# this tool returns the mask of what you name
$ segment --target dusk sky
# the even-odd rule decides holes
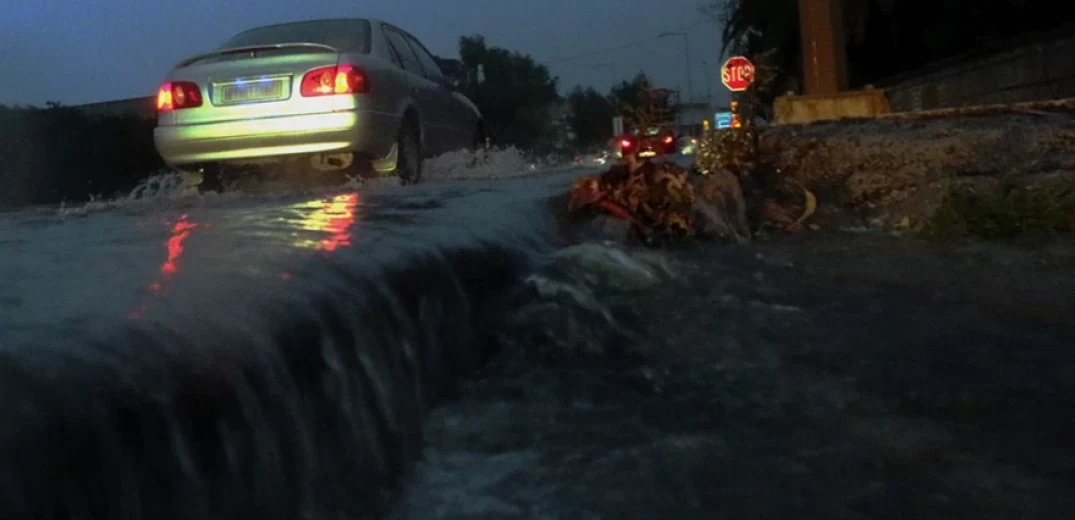
[[[727,97],[719,81],[719,27],[697,10],[706,0],[403,0],[231,0],[148,1],[144,0],[5,0],[0,3],[0,104],[41,104],[49,100],[75,104],[152,95],[168,68],[185,56],[212,49],[237,32],[260,25],[313,18],[368,16],[388,20],[410,31],[438,55],[458,58],[457,40],[461,35],[482,34],[489,44],[532,55],[559,76],[562,94],[577,84],[593,85],[603,90],[643,69],[661,86],[686,89],[686,67],[681,36],[657,38],[660,32],[683,30],[689,34],[694,98],[701,100],[707,95],[706,80],[708,74],[714,101],[723,102]]]

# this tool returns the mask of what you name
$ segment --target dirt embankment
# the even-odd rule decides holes
[[[815,192],[821,205],[819,217],[849,209],[861,210],[862,217],[895,221],[904,217],[923,218],[936,209],[944,193],[954,186],[969,184],[986,189],[1010,183],[1021,187],[1059,182],[1075,183],[1075,111],[1069,105],[1053,105],[1007,107],[861,120],[849,120],[767,128],[760,135],[760,151],[763,162]]]

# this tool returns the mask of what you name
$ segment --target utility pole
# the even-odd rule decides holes
[[[804,95],[834,95],[847,88],[846,55],[842,7],[840,0],[799,0],[803,55]]]

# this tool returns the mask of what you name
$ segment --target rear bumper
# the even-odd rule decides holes
[[[362,152],[374,157],[384,157],[389,153],[398,133],[399,118],[392,114],[362,110],[336,112],[171,126],[158,126],[154,131],[154,140],[158,152],[167,164],[176,166],[202,163],[236,161],[289,155],[336,152]]]

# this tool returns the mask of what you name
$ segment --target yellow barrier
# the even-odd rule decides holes
[[[799,124],[822,120],[832,120],[846,118],[861,118],[877,116],[890,113],[890,104],[883,90],[879,89],[868,89],[864,90],[843,92],[835,95],[785,96],[778,97],[774,102],[774,119],[776,124]]]

